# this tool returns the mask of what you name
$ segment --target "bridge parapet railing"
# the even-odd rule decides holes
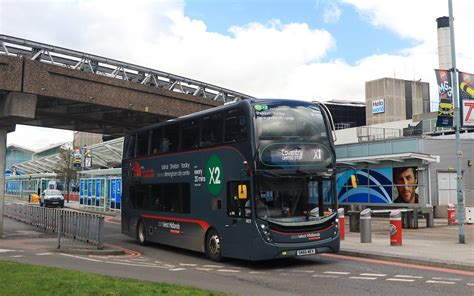
[[[64,67],[128,81],[145,85],[153,86],[172,91],[209,99],[217,101],[228,102],[252,98],[251,96],[211,84],[177,75],[104,57],[78,51],[11,36],[0,34],[0,54],[22,57]]]
[[[104,226],[104,216],[95,214],[72,211],[70,210],[40,207],[34,205],[14,203],[7,203],[5,206],[5,215],[11,218],[58,234],[58,248],[91,246],[99,249],[103,249]]]

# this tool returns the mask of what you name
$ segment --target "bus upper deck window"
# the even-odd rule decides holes
[[[133,158],[135,155],[135,135],[130,135],[125,138],[124,144],[125,158]]]
[[[150,134],[147,130],[146,132],[142,132],[137,135],[137,157],[142,156],[148,155],[149,141],[149,134]]]
[[[160,151],[161,130],[161,129],[155,129],[151,131],[151,138],[150,143],[151,149],[151,153],[154,154],[154,155],[159,153]]]
[[[229,111],[226,117],[225,122],[225,142],[241,141],[247,139],[247,121],[244,112],[239,109]]]

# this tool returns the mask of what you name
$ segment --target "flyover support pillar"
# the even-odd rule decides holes
[[[4,231],[3,230],[4,203],[5,189],[5,181],[6,159],[6,146],[7,132],[7,128],[3,127],[0,127],[0,240],[1,238],[2,240]]]

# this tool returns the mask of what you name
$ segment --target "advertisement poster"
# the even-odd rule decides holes
[[[463,127],[467,127],[474,128],[474,75],[467,73],[459,72],[459,95],[462,108],[461,109],[461,115],[462,121],[461,123]]]
[[[121,189],[122,191],[121,184],[122,182],[121,178],[117,178],[116,181],[116,209],[120,209],[121,207]]]
[[[453,119],[454,111],[453,106],[451,74],[448,70],[435,70],[438,86],[439,97],[440,101],[438,111],[438,115],[436,125],[438,127],[453,127]]]
[[[393,193],[394,199],[394,203],[411,203],[411,204],[419,202],[418,197],[418,173],[416,167],[401,167],[399,168],[393,168],[393,173],[394,189]]]
[[[340,203],[367,204],[367,203],[374,204],[409,203],[418,203],[418,179],[416,167],[402,167],[400,168],[385,168],[354,170],[348,170],[337,175],[337,187],[338,199]],[[352,182],[352,176],[355,176],[356,182],[356,187]]]
[[[115,179],[111,179],[110,182],[110,207],[111,209],[115,209],[116,207],[116,181]]]

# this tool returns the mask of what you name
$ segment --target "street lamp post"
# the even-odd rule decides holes
[[[464,224],[464,214],[465,216],[463,193],[463,184],[461,166],[462,156],[462,152],[460,148],[460,130],[461,126],[460,113],[460,109],[458,93],[458,79],[456,63],[455,46],[454,30],[453,19],[453,15],[452,0],[448,0],[449,10],[450,39],[451,47],[452,68],[453,76],[453,89],[454,109],[454,113],[456,145],[457,165],[456,164],[457,180],[457,212],[459,227],[459,243],[463,244],[465,243]]]

